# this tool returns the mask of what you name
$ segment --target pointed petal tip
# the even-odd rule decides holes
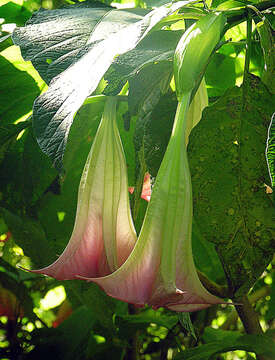
[[[28,269],[20,265],[17,265],[15,266],[21,270],[31,273],[39,274],[42,275],[47,276],[51,276],[47,274],[42,272],[43,271],[40,271],[44,269],[32,270],[34,269]]]

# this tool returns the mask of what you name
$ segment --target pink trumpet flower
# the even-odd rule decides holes
[[[57,279],[75,279],[81,276],[97,277],[107,275],[119,268],[128,257],[133,248],[136,241],[136,235],[130,212],[128,189],[127,171],[124,153],[116,123],[116,98],[108,98],[105,103],[104,113],[83,171],[79,187],[77,210],[74,228],[69,242],[66,248],[59,258],[51,265],[42,269],[33,272],[49,275]]]
[[[171,138],[156,179],[141,231],[137,241],[130,213],[128,196],[126,163],[115,119],[115,109],[116,103],[114,98],[107,98],[102,119],[84,169],[79,189],[77,213],[73,232],[68,245],[60,257],[51,265],[33,272],[49,275],[58,279],[82,279],[97,283],[108,295],[124,301],[138,305],[148,304],[156,308],[163,306],[176,311],[195,311],[223,301],[212,295],[204,288],[199,279],[193,261],[191,243],[192,215],[192,190],[186,150],[185,118],[188,110],[189,98],[179,104]]]

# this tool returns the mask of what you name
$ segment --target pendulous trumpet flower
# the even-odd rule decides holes
[[[115,120],[116,116],[116,98],[107,98],[102,119],[84,169],[80,183],[76,219],[72,235],[68,245],[60,257],[50,266],[34,271],[60,279],[81,279],[97,283],[108,295],[124,301],[138,305],[148,304],[156,308],[163,306],[176,311],[195,311],[223,301],[207,291],[199,280],[193,260],[191,243],[192,223],[192,188],[186,148],[186,143],[190,130],[190,126],[187,114],[193,91],[199,84],[209,57],[220,39],[225,20],[221,14],[209,14],[202,18],[183,35],[175,54],[175,78],[177,94],[179,101],[171,137],[155,181],[141,230],[137,240],[131,217],[128,196],[127,171],[124,154]],[[190,65],[190,54],[199,47],[199,59]]]

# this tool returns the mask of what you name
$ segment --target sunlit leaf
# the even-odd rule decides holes
[[[72,123],[74,114],[79,108],[87,96],[95,90],[99,82],[114,60],[115,56],[122,54],[134,48],[160,20],[173,13],[181,7],[194,0],[179,2],[155,9],[143,16],[147,11],[135,9],[125,10],[119,10],[107,8],[95,8],[92,2],[82,2],[64,9],[49,11],[41,10],[34,15],[26,27],[16,29],[13,34],[13,41],[21,47],[24,60],[31,60],[46,81],[53,79],[47,92],[39,97],[34,103],[34,127],[37,139],[43,151],[50,156],[57,168],[62,168],[62,160],[70,127]]]
[[[1,95],[0,100],[0,116],[2,125],[14,122],[20,117],[31,111],[34,99],[41,93],[39,87],[35,79],[26,71],[32,69],[31,65],[23,61],[14,45],[1,53],[0,60],[0,91]]]

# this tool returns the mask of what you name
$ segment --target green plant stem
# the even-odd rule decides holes
[[[138,336],[138,332],[137,330],[129,341],[129,346],[126,350],[125,360],[139,360],[139,349]],[[128,304],[128,311],[130,315],[133,315],[137,313],[137,310],[134,305],[130,304]]]
[[[242,322],[244,327],[247,334],[263,334],[263,331],[259,322],[258,316],[254,309],[253,308],[249,300],[247,295],[246,294],[243,298],[234,299],[237,303],[241,303],[243,305],[235,305],[236,310]],[[257,360],[272,360],[265,356],[259,355],[257,355]]]
[[[198,275],[200,280],[206,289],[213,294],[219,297],[223,298],[230,297],[230,295],[229,290],[227,286],[222,286],[217,284],[211,280],[204,274],[198,270],[197,271]]]
[[[257,301],[270,294],[271,290],[271,288],[270,286],[266,286],[259,289],[250,295],[248,297],[250,303],[253,304],[257,302]],[[229,330],[232,324],[233,325],[234,325],[238,319],[238,314],[236,310],[236,309],[233,308],[231,312],[229,314],[226,321],[224,323],[221,327],[222,330]]]
[[[248,16],[249,8],[246,7],[241,9],[228,11],[226,13],[227,19],[227,23],[226,30],[227,30],[236,25],[244,21],[245,21]],[[274,1],[272,0],[268,0],[270,1],[264,1],[257,4],[253,4],[253,5],[257,10],[262,11],[269,9],[269,8],[274,7]],[[257,16],[256,14],[253,14],[252,17]]]

